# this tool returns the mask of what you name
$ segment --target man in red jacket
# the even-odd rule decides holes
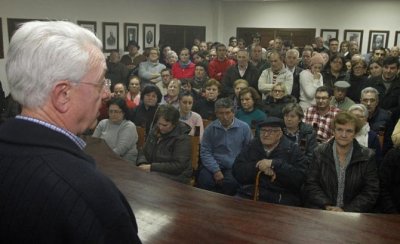
[[[218,44],[216,48],[217,52],[217,58],[213,60],[209,63],[208,71],[210,79],[211,78],[213,78],[219,81],[221,81],[225,72],[230,66],[235,65],[235,61],[227,58],[226,56],[227,52],[226,46],[223,44]]]

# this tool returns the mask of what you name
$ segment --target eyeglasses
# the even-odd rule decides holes
[[[281,131],[280,129],[260,129],[260,134],[264,135],[268,133],[269,134],[275,134]]]
[[[82,81],[77,84],[81,84],[90,85],[96,87],[97,87],[99,91],[104,90],[108,90],[110,88],[111,84],[111,80],[109,79],[103,79],[102,82],[95,84],[97,83],[83,82]]]
[[[284,93],[284,90],[272,90],[273,93]]]
[[[122,110],[109,110],[108,113],[111,114],[118,114],[122,113]]]
[[[316,100],[327,100],[330,98],[328,97],[315,97]]]
[[[130,83],[129,86],[139,86],[141,84],[135,83]]]

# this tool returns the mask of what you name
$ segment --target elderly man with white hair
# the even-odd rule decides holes
[[[84,152],[85,142],[77,136],[95,123],[102,100],[106,98],[108,94],[104,78],[106,66],[101,43],[92,32],[71,23],[63,21],[27,22],[13,34],[9,47],[6,68],[10,91],[14,99],[22,105],[21,115],[4,123],[0,129],[0,241],[7,243],[112,243],[120,242],[129,243],[140,243],[137,233],[137,226],[134,215],[126,199],[113,183],[96,168],[94,160]]]

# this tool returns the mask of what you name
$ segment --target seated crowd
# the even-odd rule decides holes
[[[317,37],[314,44],[306,45],[301,51],[277,36],[266,49],[260,45],[260,35],[254,35],[253,43],[246,48],[243,39],[231,38],[228,47],[221,43],[200,42],[192,47],[174,51],[167,45],[157,48],[150,48],[141,54],[139,45],[135,42],[128,43],[128,52],[120,61],[118,52],[112,52],[107,63],[108,69],[105,77],[111,80],[110,94],[100,110],[99,122],[94,128],[93,137],[101,137],[116,154],[146,172],[153,172],[188,185],[194,178],[196,187],[224,194],[279,204],[316,208],[335,211],[400,213],[400,74],[399,52],[378,48],[369,54],[361,55],[355,42],[340,42],[334,38],[328,40],[329,47],[320,46],[322,37]],[[192,168],[192,153],[191,136],[200,136],[199,166],[195,173]],[[137,148],[138,137],[137,128],[142,127],[145,131],[143,148]],[[14,116],[8,108],[2,115],[2,120]],[[9,106],[16,106],[11,101]]]

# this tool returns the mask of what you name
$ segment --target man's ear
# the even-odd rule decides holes
[[[51,92],[52,96],[52,103],[54,108],[61,113],[64,113],[68,111],[71,104],[72,87],[70,82],[68,81],[59,81],[54,87]]]

